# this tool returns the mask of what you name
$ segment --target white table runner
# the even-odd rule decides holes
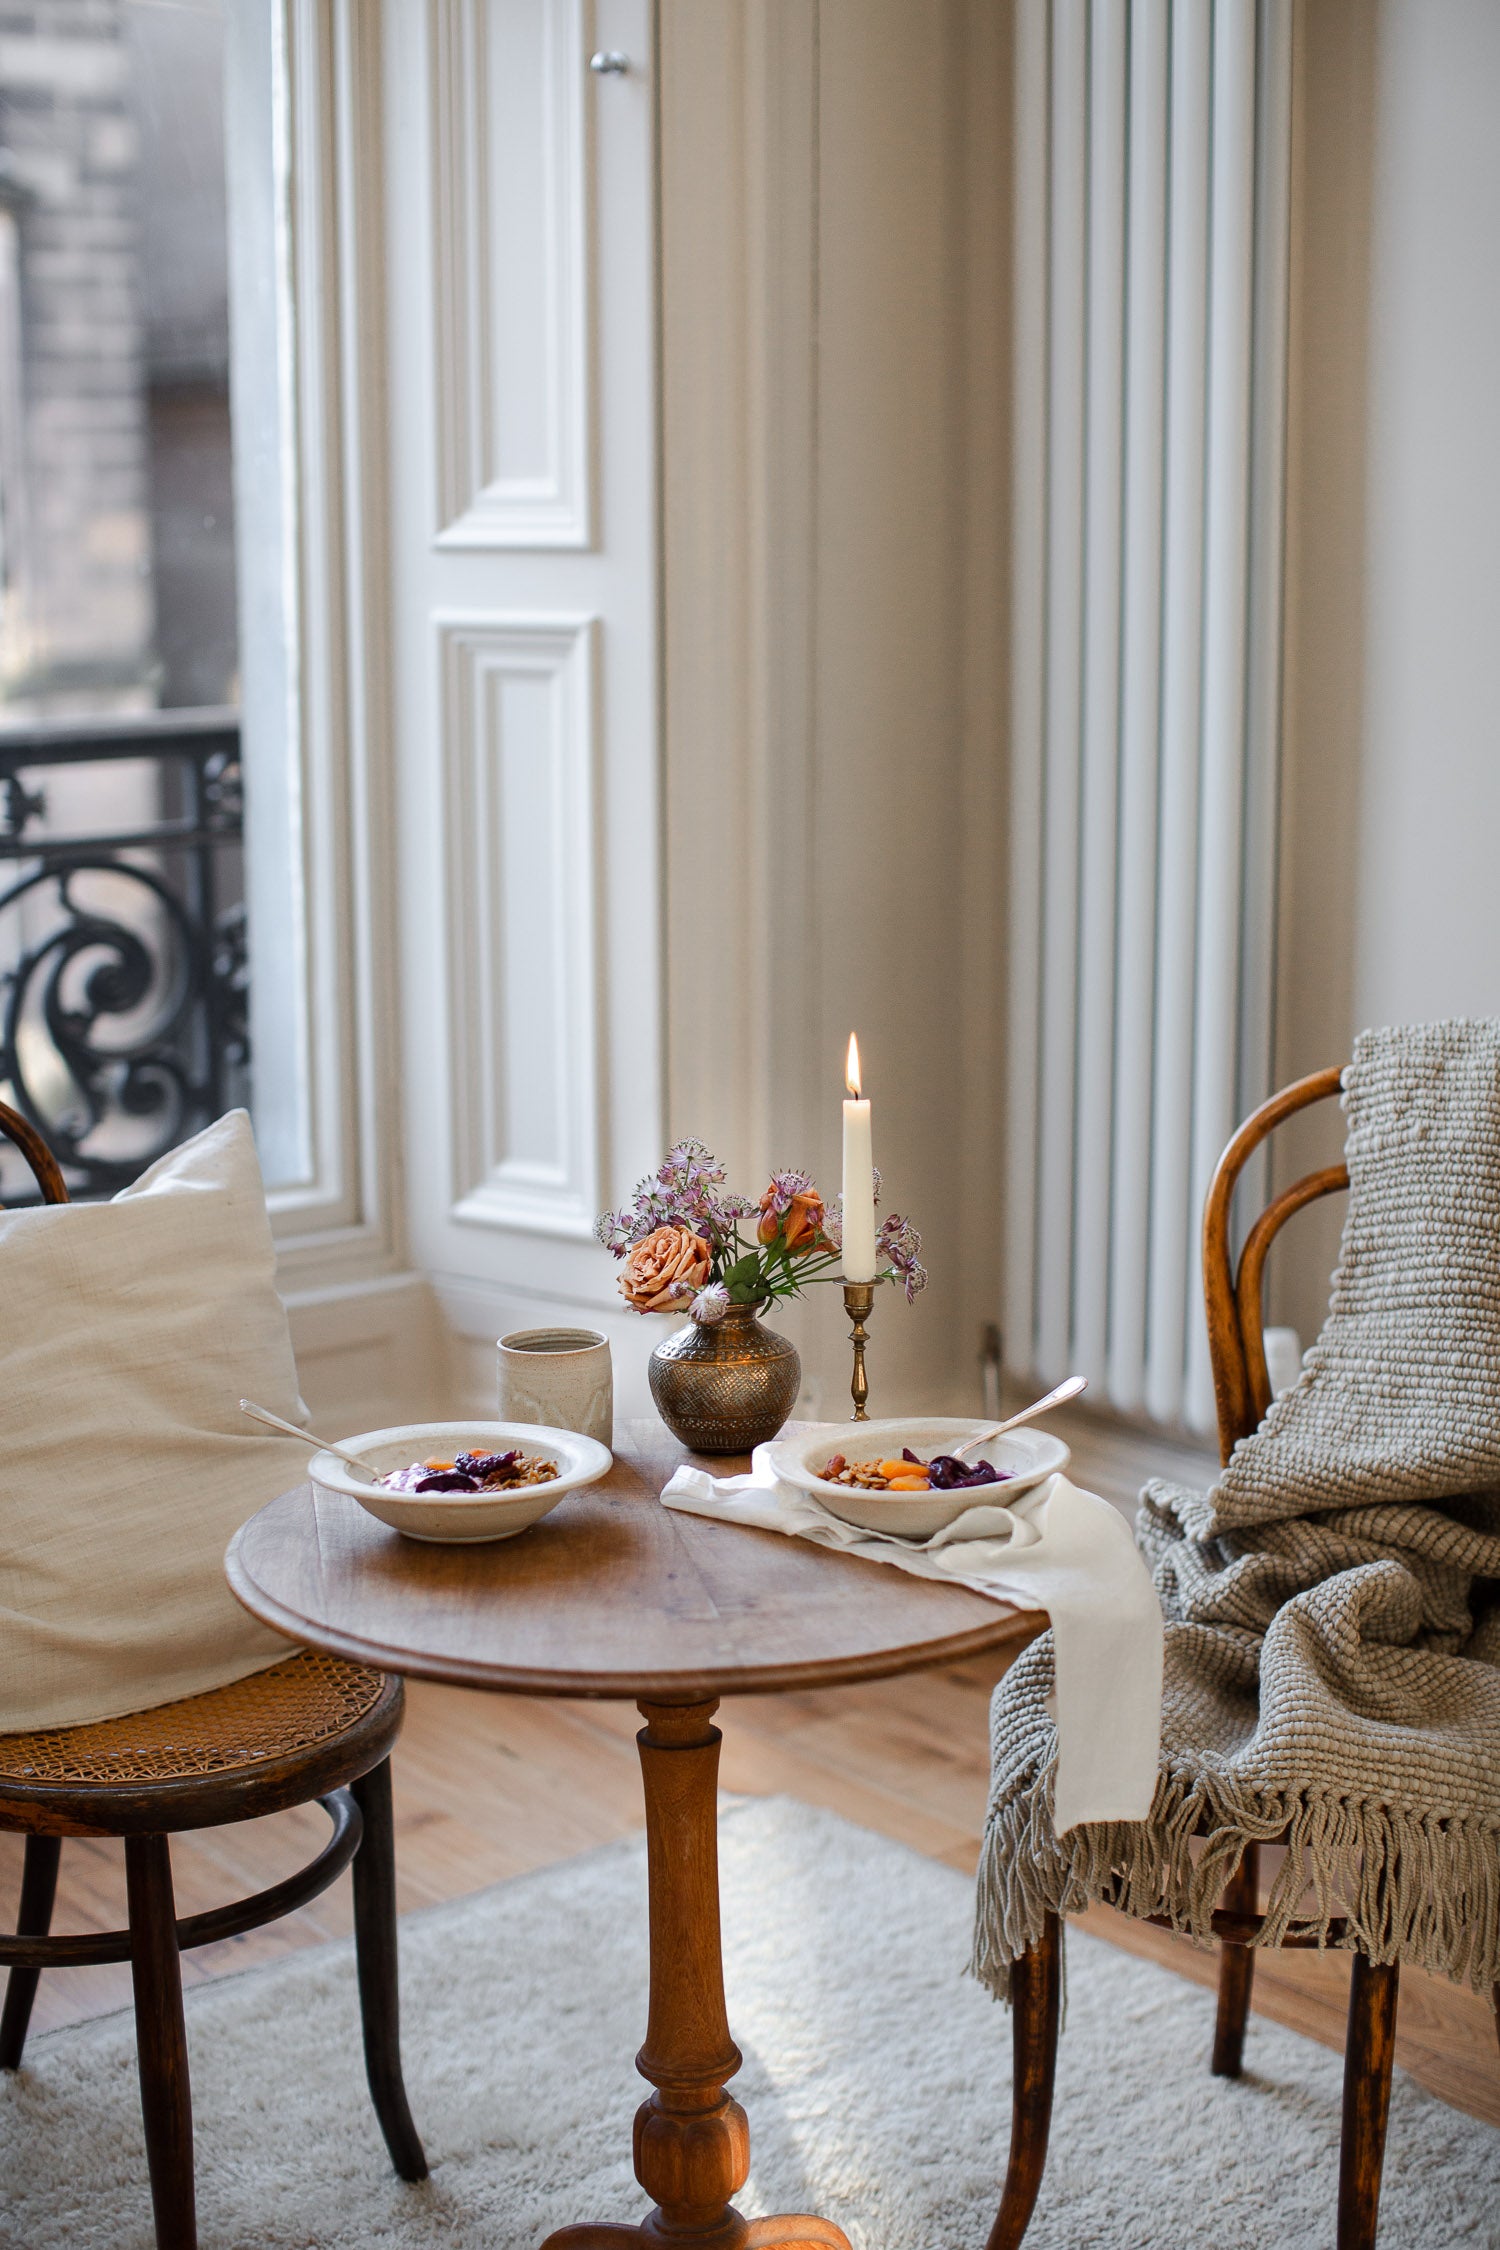
[[[813,1497],[777,1480],[763,1446],[755,1451],[751,1474],[720,1478],[684,1465],[661,1493],[664,1505],[689,1513],[791,1535],[1049,1614],[1056,1650],[1055,1713],[1059,1739],[1054,1814],[1058,1833],[1083,1822],[1146,1819],[1155,1792],[1159,1751],[1163,1630],[1156,1592],[1124,1520],[1108,1503],[1057,1474],[1007,1505],[978,1505],[923,1543],[849,1526],[825,1510]],[[830,1429],[830,1442],[848,1438],[848,1424]]]

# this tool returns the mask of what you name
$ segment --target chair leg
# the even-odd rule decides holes
[[[1211,2067],[1213,2075],[1233,2079],[1241,2076],[1244,2041],[1253,1985],[1254,1951],[1250,1946],[1222,1940],[1220,1948],[1217,2015]],[[1253,1843],[1247,1845],[1240,1866],[1226,1887],[1222,1901],[1227,1911],[1253,1914],[1258,1910],[1259,1847]]]
[[[357,1965],[367,2077],[373,2104],[394,2168],[401,2179],[414,2182],[429,2176],[425,2153],[410,2114],[402,2074],[399,2041],[399,1989],[395,1889],[395,1865],[390,1766],[388,1758],[351,1785],[364,1822],[363,1838],[352,1864]]]
[[[20,1936],[44,1936],[50,1928],[59,1868],[61,1841],[59,1837],[34,1835],[26,1839],[17,1932]],[[0,2013],[0,2068],[11,2071],[20,2069],[33,2005],[41,1974],[40,1968],[13,1967],[9,1972],[3,2009]]]
[[[164,1835],[126,1837],[125,1853],[140,2089],[158,2250],[197,2250],[191,2101],[169,1844]]]
[[[1017,2250],[1027,2229],[1039,2193],[1047,2151],[1054,2085],[1061,1998],[1061,1925],[1058,1916],[1048,1914],[1038,1945],[1018,1960],[1012,1970],[1013,2047],[1014,2052],[1012,2129],[1008,2169],[1000,2205],[985,2250]]]
[[[1337,2235],[1337,2250],[1372,2250],[1375,2243],[1394,2048],[1399,1972],[1396,1964],[1377,1966],[1358,1952],[1353,1956],[1345,2062]]]

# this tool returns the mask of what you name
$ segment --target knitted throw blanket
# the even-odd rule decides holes
[[[1034,1642],[997,1687],[992,1710],[992,1788],[979,1880],[973,1970],[995,1993],[1008,1997],[1010,1963],[1039,1937],[1044,1914],[1104,1899],[1209,1942],[1211,1915],[1248,1842],[1286,1838],[1292,1847],[1272,1893],[1261,1944],[1347,1916],[1347,1938],[1379,1963],[1407,1961],[1482,1990],[1500,1979],[1500,1023],[1451,1022],[1363,1034],[1344,1082],[1351,1195],[1327,1320],[1295,1386],[1279,1398],[1206,1495],[1159,1481],[1145,1487],[1137,1529],[1167,1616],[1161,1771],[1150,1821],[1052,1831],[1051,1637]]]

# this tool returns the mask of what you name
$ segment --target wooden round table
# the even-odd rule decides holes
[[[646,1722],[637,1737],[644,1779],[651,1943],[648,2025],[636,2066],[656,2090],[635,2117],[635,2173],[655,2206],[640,2224],[582,2223],[552,2233],[542,2250],[598,2250],[631,2244],[712,2250],[851,2250],[841,2229],[811,2215],[744,2220],[729,2201],[748,2175],[748,2119],[726,2088],[742,2061],[727,2026],[720,1945],[716,1790],[720,1732],[711,1722],[721,1696],[842,1684],[929,1667],[1032,1638],[1046,1620],[971,1593],[784,1537],[682,1514],[659,1505],[661,1485],[688,1456],[662,1430],[642,1426],[618,1446],[613,1472],[510,1542],[448,1547],[411,1542],[377,1523],[349,1499],[301,1486],[266,1506],[236,1534],[225,1563],[232,1591],[252,1614],[292,1638],[397,1673],[508,1693],[635,1700]],[[721,1460],[704,1464],[722,1475],[744,1465]]]

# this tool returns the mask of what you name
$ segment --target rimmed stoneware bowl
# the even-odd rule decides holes
[[[613,1465],[610,1449],[592,1438],[548,1426],[470,1420],[391,1427],[355,1436],[342,1442],[383,1475],[428,1458],[452,1459],[466,1451],[502,1452],[514,1448],[557,1461],[559,1473],[555,1479],[507,1492],[418,1494],[393,1490],[361,1479],[332,1453],[321,1450],[311,1458],[311,1478],[320,1489],[349,1496],[375,1518],[408,1537],[434,1543],[481,1543],[514,1537],[552,1510],[567,1493],[600,1480]]]
[[[988,1426],[979,1419],[909,1417],[827,1427],[776,1441],[768,1449],[769,1460],[782,1480],[812,1495],[832,1514],[857,1527],[909,1538],[928,1538],[977,1505],[1009,1505],[1014,1498],[1067,1466],[1070,1447],[1046,1432],[1024,1427],[978,1447],[973,1456],[1010,1473],[1003,1482],[949,1492],[902,1493],[865,1491],[826,1480],[818,1473],[832,1455],[841,1450],[849,1460],[867,1460],[898,1456],[907,1447],[925,1461],[950,1452]]]

